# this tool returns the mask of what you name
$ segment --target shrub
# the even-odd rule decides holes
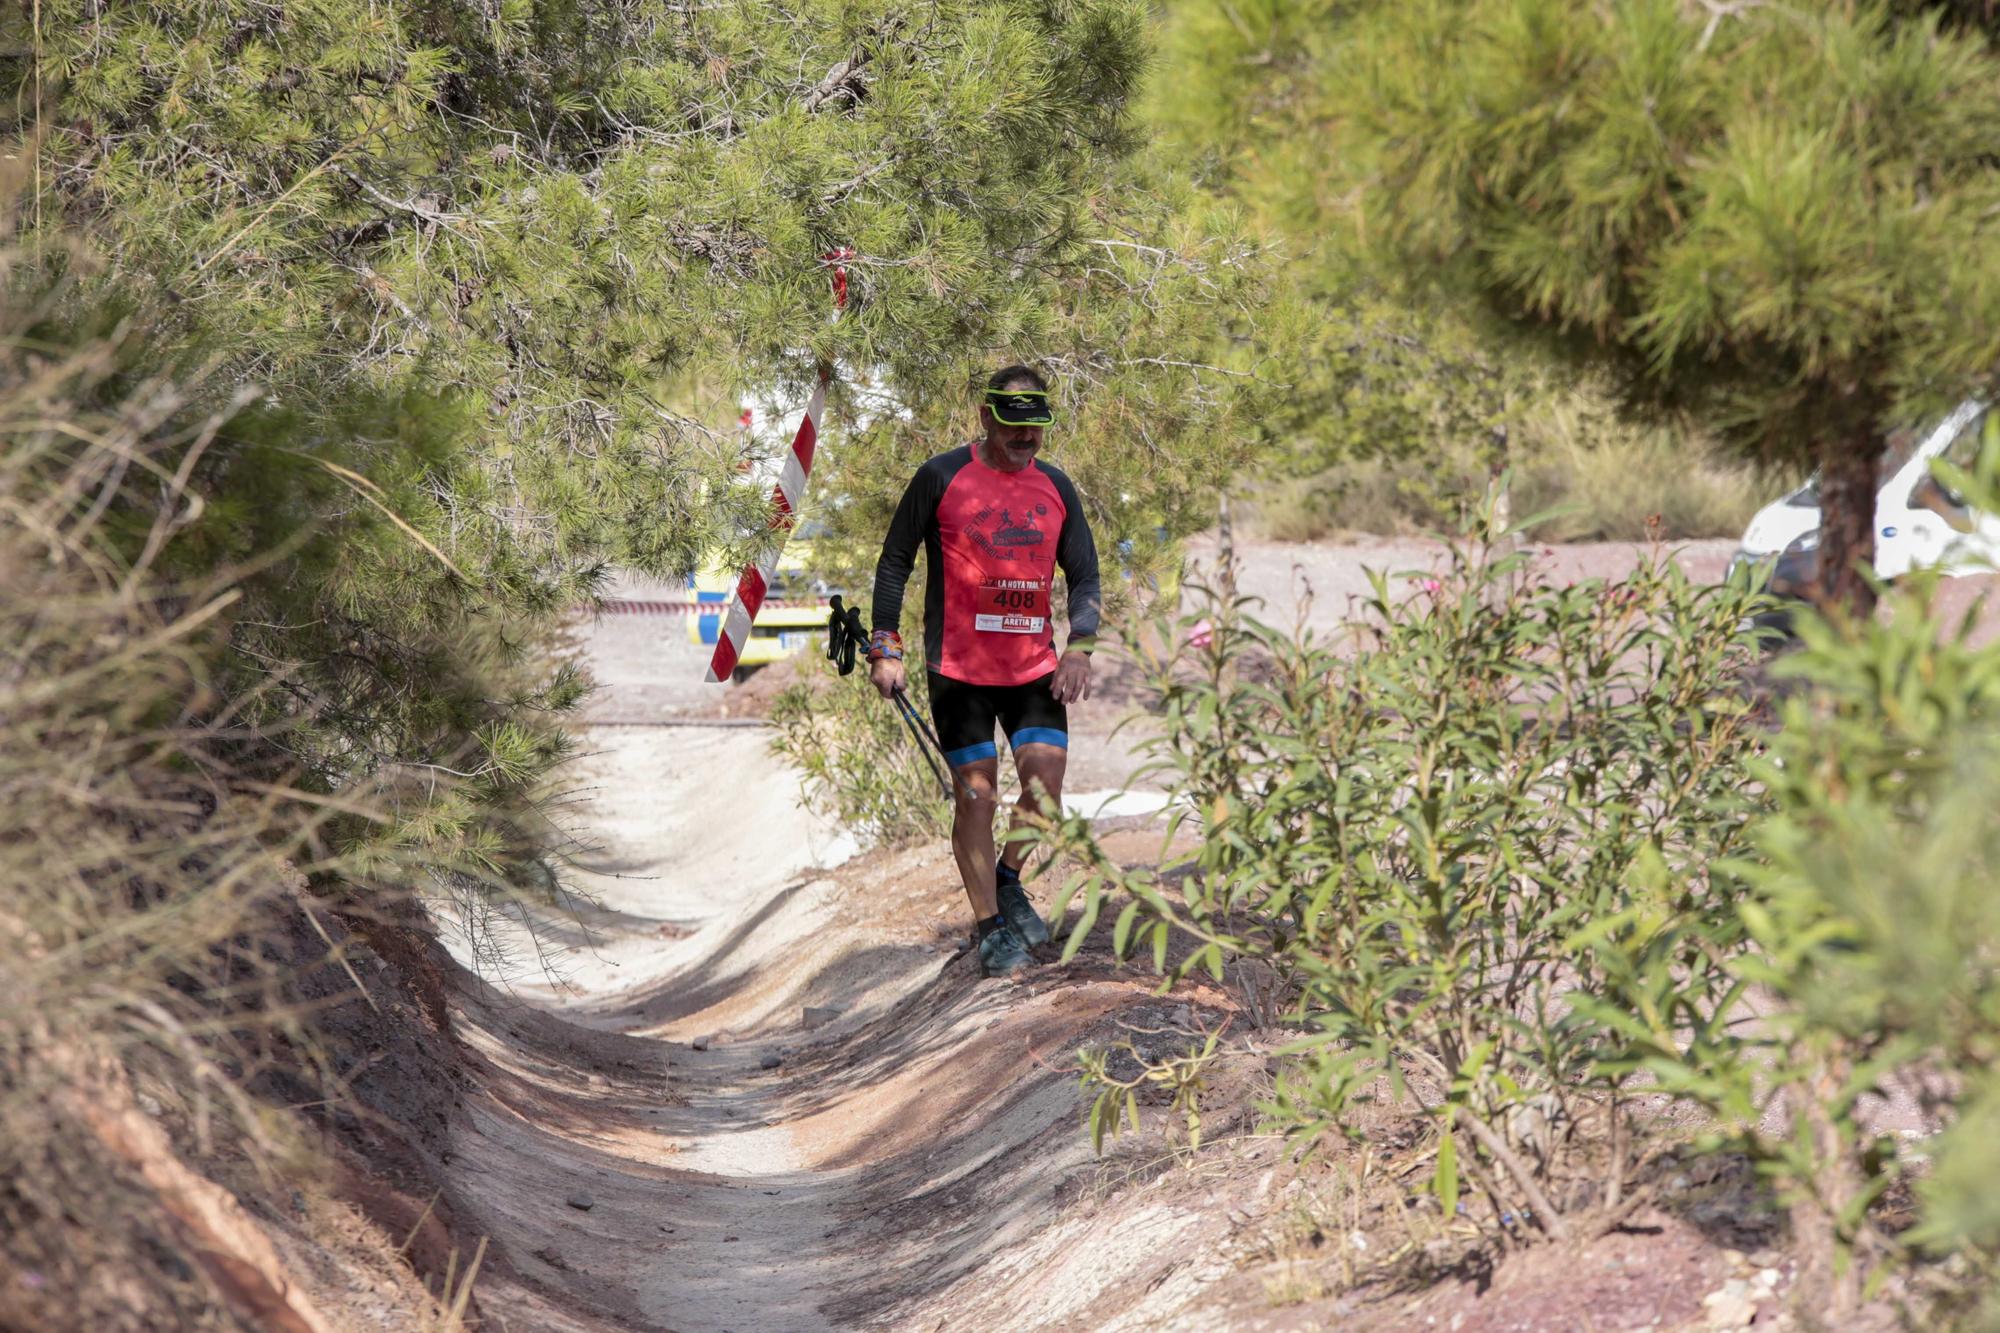
[[[2000,654],[1968,648],[1926,611],[1921,596],[1896,608],[1900,623],[1846,638],[1815,622],[1790,670],[1816,687],[1790,701],[1768,762],[1757,769],[1777,808],[1759,827],[1743,915],[1751,947],[1735,968],[1773,1003],[1756,1065],[1695,1070],[1688,1087],[1721,1116],[1719,1138],[1753,1153],[1793,1205],[1794,1229],[1846,1311],[1857,1302],[1862,1278],[1885,1262],[1965,1249],[1992,1255],[2000,1245],[2000,1220],[1991,1203],[1992,1129],[2000,1104],[1992,1057],[2000,1045],[2000,907],[1993,894],[2000,844],[1990,802],[2000,773]],[[1929,1172],[1882,1123],[1883,1098],[1894,1096],[1947,1126],[1924,1151],[1935,1163]],[[1873,1204],[1900,1181],[1918,1189],[1921,1223],[1902,1236],[1886,1231],[1868,1215]]]
[[[1398,602],[1383,579],[1350,651],[1284,635],[1217,606],[1192,612],[1219,627],[1200,648],[1163,623],[1160,641],[1181,646],[1144,664],[1165,723],[1154,760],[1200,846],[1157,871],[1112,865],[1076,819],[1053,823],[1041,836],[1084,863],[1060,900],[1082,902],[1067,943],[1072,953],[1108,909],[1119,954],[1147,946],[1168,978],[1242,957],[1271,963],[1290,984],[1292,1022],[1312,1031],[1289,1049],[1269,1118],[1307,1140],[1344,1125],[1359,1101],[1389,1095],[1437,1125],[1432,1184],[1448,1210],[1469,1181],[1501,1217],[1525,1203],[1551,1231],[1568,1205],[1618,1196],[1632,1138],[1621,1102],[1640,1090],[1705,1110],[1697,1147],[1747,1153],[1790,1208],[1802,1300],[1838,1324],[1899,1264],[1950,1253],[1990,1277],[2000,1238],[1990,1187],[2000,1113],[2000,909],[1991,890],[2000,850],[1990,797],[2000,773],[2000,653],[1935,607],[1933,579],[1896,591],[1889,616],[1857,623],[1800,617],[1801,648],[1771,668],[1781,687],[1773,719],[1738,682],[1757,647],[1737,629],[1759,605],[1747,591],[1695,588],[1659,562],[1621,583],[1550,587],[1525,559],[1457,550],[1450,571]],[[1973,476],[1940,465],[1941,479],[1975,511],[2000,512],[2000,431]],[[1884,1127],[1892,1096],[1943,1127],[1918,1153]],[[1612,1150],[1601,1189],[1577,1179],[1565,1158],[1590,1138]],[[1895,1221],[1874,1206],[1899,1189],[1916,1210]]]
[[[374,793],[353,783],[331,804],[303,790],[279,735],[250,721],[262,699],[224,692],[229,620],[246,605],[238,570],[221,563],[188,578],[168,575],[169,554],[203,501],[178,485],[177,463],[226,422],[188,407],[184,386],[170,377],[130,377],[130,344],[27,329],[8,311],[0,354],[0,801],[9,815],[0,839],[0,1260],[0,1326],[27,1328],[234,1327],[250,1308],[270,1319],[302,1297],[268,1266],[269,1245],[219,1186],[182,1163],[180,1151],[296,1181],[308,1149],[295,1121],[251,1089],[273,1066],[298,1073],[319,1099],[345,1105],[345,1078],[299,1004],[277,925],[303,912],[326,934],[339,930],[306,900],[305,878],[344,870],[331,820],[365,814]]]
[[[926,762],[923,742],[910,732],[893,704],[882,699],[868,682],[866,661],[857,661],[853,677],[841,678],[821,653],[803,656],[797,677],[772,701],[773,750],[801,771],[804,802],[839,821],[865,845],[906,843],[949,834],[953,816],[940,787],[940,772],[948,782],[950,774],[934,751],[937,771]],[[921,586],[914,581],[905,601],[904,640],[910,647],[906,691],[919,717],[930,726],[926,671],[921,658]],[[1137,560],[1106,586],[1107,615],[1116,618],[1143,596],[1172,596],[1177,582],[1164,594],[1137,574],[1147,566]],[[1012,763],[1000,764],[1001,825],[1012,820],[1005,807],[1019,792]],[[1177,543],[1162,540],[1142,555],[1159,564],[1178,557]],[[858,583],[862,567],[855,564],[844,571]],[[1059,598],[1054,612],[1059,623],[1067,612]]]
[[[1990,803],[2000,771],[2000,653],[1971,639],[1977,608],[1954,619],[1935,608],[1934,581],[1919,579],[1890,598],[1888,616],[1857,625],[1802,618],[1803,648],[1779,668],[1800,686],[1787,698],[1768,756],[1753,769],[1771,802],[1744,867],[1746,948],[1732,969],[1767,998],[1753,1059],[1688,1070],[1680,1086],[1718,1115],[1716,1141],[1750,1151],[1790,1199],[1796,1231],[1836,1317],[1856,1307],[1866,1279],[1926,1254],[1965,1253],[1988,1267],[2000,1248],[2000,1216],[1990,1200],[2000,1106],[1992,1059],[2000,1046],[2000,904],[1992,894],[2000,842]],[[1976,511],[2000,508],[2000,437],[1990,435],[1978,475],[1940,469]],[[1920,1155],[1884,1129],[1882,1108],[1893,1095],[1944,1126]],[[1899,1183],[1915,1189],[1918,1224],[1896,1235],[1869,1214],[1872,1205]]]
[[[1518,425],[1508,455],[1514,512],[1549,514],[1536,533],[1543,540],[1574,541],[1736,537],[1765,497],[1779,493],[1783,483],[1764,483],[1755,469],[1716,458],[1706,442],[1683,430],[1619,422],[1585,393],[1573,393],[1536,405]],[[1276,540],[1314,540],[1341,533],[1407,534],[1455,531],[1490,485],[1491,462],[1474,443],[1439,439],[1419,455],[1368,455],[1310,477],[1269,480],[1254,492],[1259,530]]]
[[[858,665],[854,676],[842,679],[823,657],[806,661],[798,680],[775,697],[771,713],[774,750],[801,771],[805,801],[835,818],[864,845],[898,844],[949,834],[951,817],[935,776],[893,705],[881,698],[865,677],[865,664]],[[907,693],[920,716],[929,720],[928,694],[922,669],[909,671]]]
[[[1144,947],[1171,977],[1240,956],[1268,960],[1291,985],[1293,1020],[1310,1033],[1294,1046],[1269,1113],[1277,1124],[1307,1138],[1337,1127],[1356,1102],[1390,1095],[1436,1123],[1434,1187],[1448,1213],[1473,1185],[1498,1216],[1528,1212],[1554,1232],[1567,1205],[1603,1195],[1575,1179],[1563,1149],[1580,1121],[1609,1114],[1640,1075],[1641,1049],[1693,1050],[1714,1039],[1740,985],[1725,963],[1743,934],[1718,865],[1741,851],[1755,797],[1743,765],[1759,744],[1748,701],[1725,687],[1756,651],[1741,630],[1755,594],[1695,586],[1659,555],[1624,581],[1555,586],[1539,575],[1531,558],[1456,547],[1448,570],[1402,597],[1378,574],[1368,619],[1346,644],[1291,636],[1242,618],[1238,606],[1203,604],[1158,631],[1169,651],[1142,664],[1164,723],[1150,772],[1168,786],[1199,846],[1156,870],[1116,868],[1072,820],[1045,835],[1085,865],[1058,899],[1083,905],[1066,946],[1072,954],[1121,890],[1112,942],[1121,955]],[[1201,646],[1189,646],[1187,627],[1204,618],[1217,627]],[[1174,959],[1175,931],[1195,946]]]
[[[6,383],[22,413],[52,393],[62,411],[117,419],[144,433],[148,451],[124,462],[92,443],[20,418],[13,484],[56,495],[90,484],[88,540],[96,558],[170,590],[229,589],[203,620],[206,695],[190,704],[190,717],[226,717],[245,730],[234,760],[319,798],[367,790],[369,817],[333,816],[320,836],[357,873],[326,896],[358,911],[394,911],[387,891],[426,887],[467,903],[547,881],[537,857],[550,839],[537,802],[545,779],[571,750],[556,722],[583,694],[582,674],[549,652],[563,609],[590,595],[602,570],[548,571],[517,545],[454,525],[449,492],[476,477],[465,450],[480,421],[461,398],[408,388],[378,391],[356,385],[339,406],[316,413],[278,400],[261,385],[226,385],[202,346],[165,334],[117,301],[97,302],[31,268],[8,271],[0,323],[8,336]]]

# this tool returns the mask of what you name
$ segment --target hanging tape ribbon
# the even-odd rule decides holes
[[[823,362],[819,368],[819,381],[809,399],[806,410],[773,491],[770,530],[780,535],[774,548],[744,567],[704,678],[713,684],[731,678],[772,581],[785,536],[789,536],[810,475],[831,367]],[[836,316],[847,306],[848,274],[845,261],[855,258],[854,249],[842,246],[826,253],[821,259],[833,268],[832,287]]]
[[[836,311],[844,311],[848,302],[848,272],[845,261],[855,258],[855,251],[849,247],[839,247],[822,257],[834,265],[833,289]]]

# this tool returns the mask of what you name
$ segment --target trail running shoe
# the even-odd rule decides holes
[[[1011,925],[1003,924],[988,932],[978,943],[978,953],[982,975],[988,977],[1005,976],[1032,966],[1034,959]]]
[[[1051,936],[1049,928],[1025,893],[1018,871],[999,862],[996,875],[997,905],[1007,923],[1030,950],[1049,943]]]

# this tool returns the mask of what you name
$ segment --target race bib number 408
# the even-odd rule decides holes
[[[1048,624],[1050,594],[1048,585],[1040,581],[988,578],[979,586],[976,606],[975,627],[977,631],[1026,634],[1045,632]]]

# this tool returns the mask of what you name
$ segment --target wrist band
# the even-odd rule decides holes
[[[872,632],[870,637],[867,659],[871,663],[883,660],[891,660],[900,661],[904,659],[900,635],[893,630],[879,629]]]

